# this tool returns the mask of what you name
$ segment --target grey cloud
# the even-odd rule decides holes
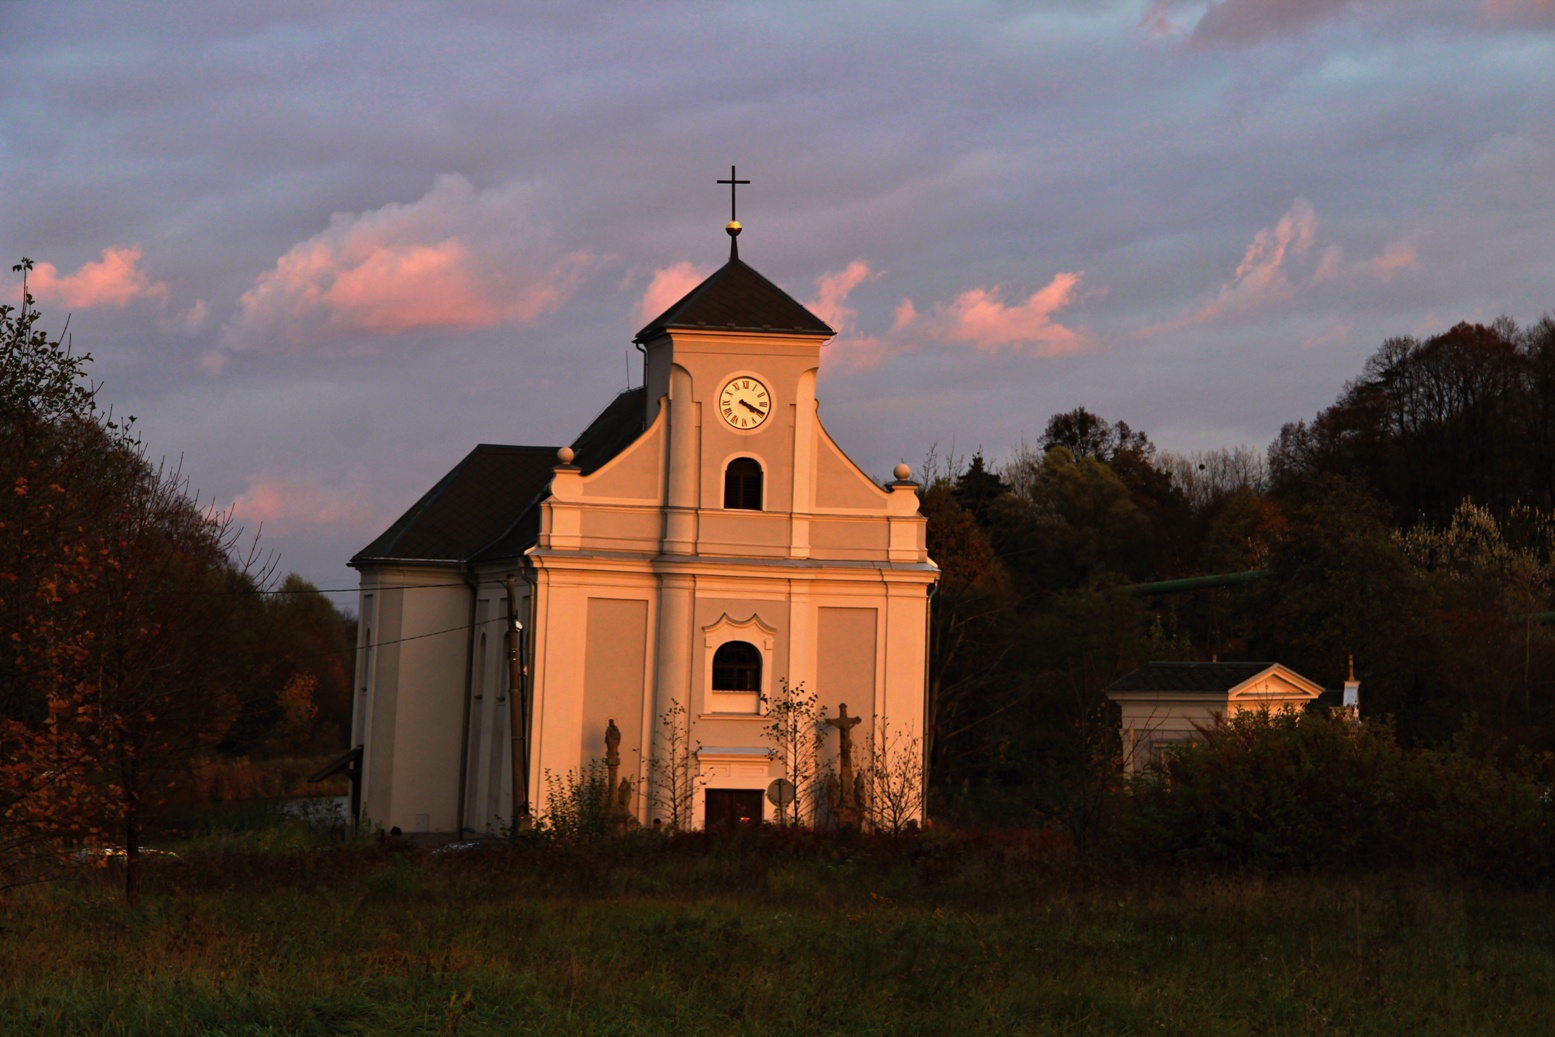
[[[1178,449],[1268,441],[1280,425],[1324,406],[1382,338],[1420,323],[1507,312],[1525,321],[1550,308],[1555,208],[1543,114],[1555,109],[1555,54],[1549,36],[1523,29],[1538,8],[1493,17],[1483,6],[1427,0],[1286,5],[1225,0],[1199,23],[1221,46],[1140,38],[1141,2],[1024,5],[412,4],[15,5],[0,44],[0,183],[27,203],[0,209],[0,242],[71,271],[110,245],[140,245],[148,272],[169,286],[169,314],[205,299],[210,319],[196,336],[162,327],[150,310],[84,310],[72,320],[78,345],[96,352],[109,397],[142,415],[155,450],[185,455],[196,482],[233,500],[263,478],[327,505],[347,489],[370,504],[365,532],[295,523],[275,541],[307,574],[340,586],[345,558],[477,441],[562,442],[622,385],[637,302],[653,271],[684,259],[707,267],[723,259],[727,194],[712,183],[734,161],[755,183],[741,195],[742,255],[801,299],[813,297],[815,278],[859,258],[881,273],[850,296],[860,334],[882,334],[903,297],[924,313],[974,287],[1019,300],[1069,270],[1100,291],[1064,313],[1095,336],[1092,351],[1073,357],[984,356],[926,345],[870,371],[822,369],[822,415],[867,471],[918,460],[931,441],[1003,452],[1058,410],[1082,404],[1140,427]],[[532,220],[510,233],[491,220],[485,253],[508,265],[541,226],[546,256],[599,255],[593,274],[531,323],[405,331],[369,355],[239,353],[218,381],[197,367],[254,284],[295,246],[327,232],[332,217],[416,204],[447,173],[464,176],[475,195],[527,184]],[[1139,343],[1132,333],[1213,299],[1259,229],[1274,224],[1297,196],[1310,199],[1318,224],[1303,274],[1331,244],[1353,265],[1407,238],[1419,264],[1386,283],[1358,278],[1314,287],[1235,326],[1189,328]],[[1341,324],[1347,336],[1300,350]]]
[[[1209,5],[1194,29],[1195,38],[1208,42],[1243,44],[1269,36],[1299,31],[1328,19],[1351,6],[1352,0],[1217,0]]]

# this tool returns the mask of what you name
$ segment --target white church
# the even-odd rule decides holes
[[[546,813],[547,783],[607,758],[606,730],[617,729],[624,812],[646,826],[663,813],[652,758],[663,758],[667,716],[690,752],[692,826],[776,815],[769,789],[784,772],[765,735],[766,709],[781,683],[804,686],[834,718],[842,705],[862,720],[859,736],[887,724],[906,743],[924,730],[929,596],[939,572],[926,553],[925,527],[906,465],[882,488],[852,463],[819,421],[815,379],[832,328],[738,258],[739,223],[730,221],[730,261],[635,335],[643,359],[642,386],[617,395],[568,447],[479,445],[349,563],[360,572],[360,626],[354,696],[352,760],[361,819],[386,829],[464,837],[502,830],[516,819],[514,785],[525,792],[534,815]],[[841,736],[825,727],[817,768],[834,764]]]

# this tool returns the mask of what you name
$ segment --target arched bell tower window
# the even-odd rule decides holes
[[[763,471],[758,461],[748,457],[740,457],[729,462],[725,472],[724,505],[725,509],[752,510],[763,510]]]
[[[720,692],[761,692],[762,654],[754,645],[743,641],[729,641],[720,646],[715,652],[713,660],[712,690]]]

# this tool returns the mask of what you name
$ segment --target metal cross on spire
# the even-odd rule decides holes
[[[731,222],[737,222],[736,211],[736,195],[737,185],[748,185],[750,181],[736,178],[736,167],[731,164],[731,173],[729,179],[715,181],[719,184],[729,184],[731,188]]]
[[[728,184],[731,189],[731,218],[725,229],[731,238],[731,259],[738,259],[737,237],[742,228],[736,218],[736,196],[737,186],[743,184],[750,184],[749,180],[737,179],[736,166],[732,165],[730,176],[727,180],[721,179],[715,182],[719,184]]]

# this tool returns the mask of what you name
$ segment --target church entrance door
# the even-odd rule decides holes
[[[706,830],[711,831],[732,831],[743,827],[759,825],[762,819],[762,790],[730,789],[706,789]]]

